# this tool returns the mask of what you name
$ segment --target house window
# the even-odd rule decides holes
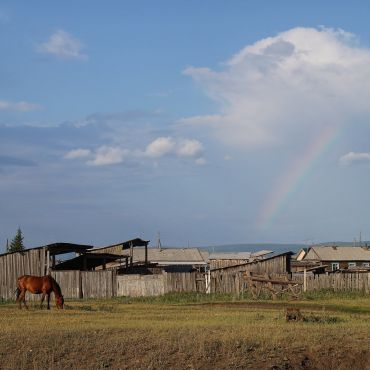
[[[335,263],[331,263],[332,271],[338,270],[339,268],[339,262],[333,262]]]
[[[352,268],[356,267],[356,262],[349,262],[348,264],[348,268]]]
[[[370,267],[370,263],[368,262],[364,262],[363,265],[363,267]]]

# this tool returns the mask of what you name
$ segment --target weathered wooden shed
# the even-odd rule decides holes
[[[292,252],[286,252],[263,259],[256,260],[238,265],[222,267],[210,270],[207,284],[211,292],[215,292],[230,293],[235,292],[237,293],[241,291],[243,286],[243,273],[250,272],[260,275],[283,276],[290,276],[291,272],[291,267],[290,267]]]
[[[266,256],[273,253],[272,251],[268,250],[262,250],[257,252],[226,252],[210,253],[208,258],[209,262],[210,269],[212,270],[214,269],[235,266],[262,259],[266,258]]]
[[[89,245],[83,245],[68,243],[54,243],[48,245],[27,249],[21,252],[6,253],[0,255],[0,298],[7,299],[14,298],[14,292],[16,288],[16,283],[17,277],[27,274],[41,276],[47,274],[56,264],[56,256],[68,253],[77,253],[83,255],[89,249],[93,247]]]

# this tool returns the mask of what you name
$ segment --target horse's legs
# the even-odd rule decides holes
[[[47,309],[50,310],[50,294],[51,293],[47,294]]]
[[[23,297],[22,296],[23,291],[20,291],[18,295],[18,291],[17,293],[17,297],[16,301],[17,301],[19,305],[19,309],[20,309],[23,307],[21,306]]]
[[[45,298],[46,293],[42,293],[41,301],[40,305],[40,309],[42,309],[43,303],[43,302]]]

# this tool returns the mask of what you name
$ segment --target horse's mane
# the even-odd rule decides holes
[[[59,285],[53,277],[51,277],[53,292],[54,290],[54,295],[56,292],[59,296],[63,296],[62,295],[61,289]]]

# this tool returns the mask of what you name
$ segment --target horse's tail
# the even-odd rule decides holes
[[[19,287],[17,287],[15,291],[16,295],[16,300],[18,300],[21,293],[21,291]]]

